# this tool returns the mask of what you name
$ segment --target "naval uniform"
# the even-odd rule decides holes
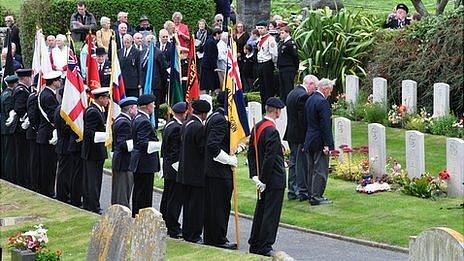
[[[2,173],[1,177],[11,182],[15,183],[16,179],[15,151],[14,140],[14,129],[12,125],[6,126],[6,121],[9,117],[9,112],[14,109],[13,88],[7,88],[3,89],[1,96],[1,135],[2,139],[1,143],[2,147]]]
[[[71,204],[78,207],[82,207],[83,183],[83,170],[84,162],[81,156],[81,150],[83,141],[79,139],[79,136],[75,132],[71,132],[69,136],[69,140],[68,151],[72,159],[71,161],[73,164],[71,176],[70,181],[70,196]]]
[[[40,112],[38,106],[38,92],[31,92],[27,100],[27,112],[30,125],[26,132],[26,138],[28,143],[29,151],[28,164],[29,168],[29,172],[28,177],[30,181],[30,185],[29,188],[34,191],[38,191],[38,184],[40,165],[40,149],[39,145],[36,140],[37,138],[37,133],[40,123]]]
[[[56,198],[61,201],[66,203],[70,200],[71,182],[72,175],[74,166],[70,152],[68,150],[70,139],[70,135],[72,131],[70,127],[60,115],[61,106],[58,106],[55,112],[55,126],[57,131],[57,135],[58,139],[55,150],[57,154],[58,158],[58,165],[56,187]]]
[[[287,94],[294,88],[294,81],[299,65],[298,54],[298,50],[296,44],[293,39],[289,36],[288,38],[283,40],[279,42],[278,53],[277,66],[279,70],[279,77],[280,97],[286,105]]]
[[[278,51],[277,44],[274,37],[269,34],[260,37],[257,44],[258,53],[257,54],[257,59],[258,63],[257,70],[257,77],[259,78],[260,86],[260,97],[261,97],[263,112],[265,103],[269,97],[275,96],[277,93],[277,89],[275,85],[274,72],[275,67],[273,63],[277,61]]]
[[[13,122],[12,126],[15,130],[14,136],[16,167],[17,180],[17,184],[21,186],[26,187],[30,184],[30,180],[28,176],[28,154],[29,150],[28,145],[26,138],[26,130],[22,128],[22,124],[27,116],[27,100],[30,94],[29,87],[24,84],[19,82],[15,89],[13,93],[14,107],[14,111],[17,113]]]

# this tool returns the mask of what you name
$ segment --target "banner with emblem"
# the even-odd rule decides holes
[[[98,64],[96,58],[96,47],[92,37],[93,37],[90,31],[86,37],[87,51],[86,63],[87,73],[87,85],[91,91],[97,88],[101,87],[98,68]],[[103,86],[106,87],[110,87],[108,86]]]
[[[194,37],[194,34],[192,34],[193,38],[190,42],[189,55],[188,53],[189,64],[188,62],[187,85],[186,100],[189,104],[194,100],[200,99],[199,98],[200,94],[200,90],[198,76],[197,67],[196,52],[195,43],[196,41]]]

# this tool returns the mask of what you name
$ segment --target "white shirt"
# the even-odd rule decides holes
[[[264,119],[271,121],[275,124],[273,125],[276,125],[276,121],[273,119],[267,116],[264,116]]]
[[[224,71],[226,70],[227,59],[227,55],[228,49],[227,45],[224,41],[220,40],[217,44],[218,54],[218,58],[217,65],[218,69],[220,69]]]
[[[261,36],[258,40],[257,45],[258,50],[257,57],[258,63],[268,62],[268,61],[272,60],[274,63],[277,62],[278,50],[277,44],[274,37],[268,34]],[[269,35],[269,36],[260,47],[259,44],[262,38],[267,37],[265,36]]]
[[[65,46],[64,45],[61,49],[58,47],[53,48],[51,53],[53,61],[53,65],[61,69],[68,64],[68,48]]]

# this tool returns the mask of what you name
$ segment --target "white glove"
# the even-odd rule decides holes
[[[149,141],[148,144],[147,149],[147,153],[150,154],[161,150],[161,142],[153,141]]]
[[[236,152],[236,154],[240,154],[243,150],[244,152],[246,148],[246,145],[242,143],[238,145]]]
[[[212,159],[214,160],[221,163],[226,165],[230,165],[234,167],[238,166],[237,165],[237,157],[234,155],[228,155],[225,151],[221,150],[219,154],[215,157]]]
[[[26,130],[28,129],[30,125],[29,118],[26,118],[21,125],[21,128],[25,130]]]
[[[94,139],[94,143],[100,143],[105,142],[106,138],[106,132],[95,132]]]
[[[112,151],[108,152],[110,153],[110,158],[113,158],[114,152]]]
[[[179,163],[180,162],[176,162],[171,165],[176,172],[178,171]]]
[[[126,140],[126,143],[128,152],[131,152],[132,151],[134,146],[133,145],[133,141],[131,138],[130,140]]]
[[[266,184],[262,183],[257,176],[253,176],[252,180],[255,182],[256,186],[257,189],[261,192],[263,192],[266,188]]]
[[[15,117],[17,114],[14,110],[12,110],[9,112],[9,116],[5,123],[6,126],[10,126],[13,122]]]
[[[55,130],[57,129],[53,130],[52,134],[52,138],[53,139],[49,140],[49,144],[54,145],[56,145],[58,140],[57,134],[57,130]]]

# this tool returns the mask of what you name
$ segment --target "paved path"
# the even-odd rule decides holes
[[[409,255],[392,251],[358,244],[341,240],[331,238],[297,230],[280,227],[278,231],[277,239],[274,245],[274,250],[283,250],[297,260],[334,260],[338,261],[347,260],[367,260],[371,261],[382,260],[407,260]],[[240,251],[247,252],[249,246],[247,241],[250,234],[252,221],[245,218],[240,218],[241,244]],[[110,205],[111,185],[111,176],[103,175],[102,191],[101,198],[101,206],[104,210]],[[233,216],[230,216],[229,225],[228,237],[230,241],[235,241],[235,229]],[[161,194],[155,192],[153,199],[153,206],[158,210],[161,198]]]

